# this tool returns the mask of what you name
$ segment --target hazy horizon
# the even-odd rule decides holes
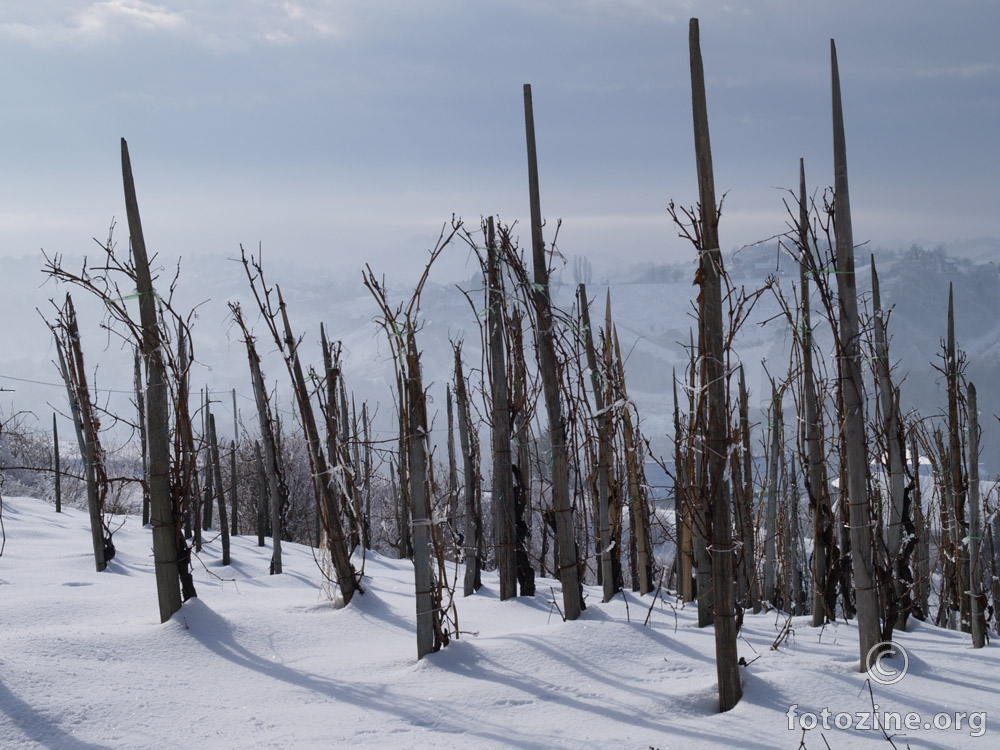
[[[784,192],[797,184],[798,158],[805,158],[809,186],[830,185],[829,39],[837,40],[843,86],[856,241],[891,247],[1000,237],[993,207],[1000,201],[995,126],[1000,114],[1000,54],[993,39],[1000,17],[996,3],[842,2],[830,7],[784,1],[691,4],[677,0],[493,0],[472,4],[443,0],[408,6],[390,2],[200,3],[189,0],[72,0],[60,3],[14,0],[0,8],[0,51],[7,99],[0,125],[6,148],[0,155],[0,254],[93,251],[92,237],[105,238],[112,217],[123,217],[118,138],[128,139],[149,248],[170,256],[235,255],[241,243],[272,254],[351,270],[363,266],[418,269],[442,226],[456,213],[472,225],[491,212],[508,221],[528,219],[521,85],[532,83],[540,165],[542,209],[551,230],[561,218],[560,246],[566,255],[587,255],[596,266],[667,258],[679,261],[690,251],[670,224],[665,207],[696,202],[687,51],[688,17],[699,15],[718,192],[726,195],[720,238],[724,248],[740,247],[785,231]]]

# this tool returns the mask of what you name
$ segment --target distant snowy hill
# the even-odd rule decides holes
[[[945,333],[948,283],[955,284],[957,338],[968,359],[967,377],[977,383],[984,432],[983,460],[992,474],[1000,470],[1000,443],[993,415],[1000,414],[1000,273],[987,248],[953,257],[940,250],[875,250],[885,306],[893,308],[889,318],[890,352],[901,387],[903,409],[929,416],[942,412],[945,402],[943,383],[933,364],[940,362],[940,342]],[[602,325],[605,294],[610,291],[614,319],[625,354],[629,393],[641,412],[643,432],[659,453],[669,453],[672,430],[672,372],[682,378],[688,359],[686,348],[694,324],[693,264],[623,266],[588,282],[595,325]],[[343,341],[345,375],[357,401],[379,406],[377,426],[385,438],[394,431],[391,363],[384,335],[372,321],[377,311],[358,271],[350,275],[273,260],[264,254],[269,282],[282,286],[294,330],[301,336],[303,361],[319,365],[319,324],[324,322],[331,337]],[[7,292],[0,298],[0,313],[8,323],[0,328],[0,386],[14,392],[0,394],[4,411],[29,410],[36,414],[41,429],[49,429],[51,408],[65,410],[65,395],[52,362],[54,354],[47,329],[34,307],[52,318],[51,297],[60,302],[67,290],[44,279],[41,258],[0,259],[0,274]],[[227,301],[241,301],[252,326],[256,318],[241,265],[220,256],[181,260],[177,297],[180,309],[196,308],[194,386],[208,386],[219,403],[220,431],[231,433],[231,389],[237,389],[239,411],[251,408],[245,349],[230,319]],[[435,283],[433,272],[421,306],[423,326],[418,336],[434,425],[443,426],[445,385],[452,377],[451,341],[464,341],[467,368],[481,367],[477,313],[483,307],[475,274],[456,285],[471,294],[472,306],[453,283]],[[733,363],[745,365],[754,421],[758,421],[770,398],[768,374],[780,381],[787,373],[792,335],[771,292],[763,294],[735,341]],[[109,409],[131,414],[132,358],[119,339],[100,329],[101,309],[79,291],[72,291],[79,312],[88,366],[97,369],[91,380]],[[773,247],[745,248],[726,260],[735,286],[752,292],[772,276],[790,299],[799,274],[792,261]],[[260,324],[254,326],[268,379],[285,395],[281,408],[291,414],[291,399],[282,362],[266,354],[275,350]],[[552,282],[556,304],[568,311],[575,302],[574,264],[568,263]],[[863,309],[870,310],[867,253],[858,250],[858,269]],[[410,296],[414,280],[395,276],[386,268],[390,293],[399,299]],[[162,260],[161,286],[173,276],[176,259]],[[833,367],[828,339],[821,356]],[[822,343],[823,326],[814,311],[814,325]]]

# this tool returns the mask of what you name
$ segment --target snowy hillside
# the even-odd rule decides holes
[[[775,612],[746,617],[739,642],[745,696],[733,712],[717,715],[713,631],[697,629],[694,607],[682,608],[670,595],[656,601],[631,594],[602,605],[598,589],[587,588],[588,608],[577,622],[563,623],[551,601],[560,601],[557,584],[541,578],[536,598],[499,602],[496,577],[487,573],[482,591],[457,602],[460,632],[448,647],[418,663],[415,657],[413,575],[410,563],[371,555],[364,563],[366,593],[339,610],[320,593],[321,575],[308,548],[284,545],[284,575],[267,576],[270,550],[245,537],[234,540],[232,566],[221,567],[218,543],[208,544],[194,567],[199,592],[165,625],[158,622],[149,533],[134,516],[118,518],[117,554],[105,573],[94,573],[86,514],[70,509],[59,515],[45,502],[16,496],[2,501],[6,542],[0,560],[0,746],[3,750],[190,747],[207,748],[546,748],[561,747],[680,748],[891,748],[881,730],[857,728],[871,722],[872,698],[858,664],[856,628],[843,622],[817,630],[798,617],[782,639],[787,617]],[[896,748],[995,748],[1000,709],[998,645],[974,653],[964,635],[911,621],[912,627],[895,639],[908,653],[908,673],[894,685],[871,684],[880,717],[895,711],[917,728],[888,731]],[[898,655],[886,664],[902,668]]]
[[[940,372],[940,341],[944,334],[949,281],[956,287],[956,327],[959,347],[968,354],[968,378],[976,383],[980,396],[983,461],[992,476],[1000,469],[1000,442],[994,414],[1000,414],[1000,276],[997,265],[948,256],[943,250],[876,250],[885,306],[891,308],[888,330],[894,375],[900,382],[903,413],[915,410],[925,417],[941,413],[946,402]],[[682,377],[688,361],[686,346],[694,326],[694,258],[689,263],[620,267],[587,283],[595,325],[603,325],[605,294],[610,291],[613,317],[625,356],[629,394],[639,409],[643,433],[661,456],[672,450],[672,372]],[[384,335],[372,321],[378,310],[361,280],[360,268],[349,274],[296,266],[264,253],[269,283],[281,285],[305,364],[320,364],[319,327],[322,322],[333,340],[342,340],[344,376],[357,401],[377,405],[376,432],[385,439],[395,434],[392,363]],[[245,348],[231,320],[227,302],[241,300],[258,340],[266,377],[283,395],[279,406],[291,417],[291,396],[286,372],[257,316],[241,265],[220,255],[182,260],[176,294],[179,310],[197,309],[193,329],[196,364],[192,373],[194,388],[209,387],[217,400],[221,431],[228,436],[232,422],[231,390],[238,392],[237,409],[251,413],[252,402]],[[40,257],[0,260],[0,270],[9,281],[12,293],[0,301],[0,316],[20,323],[0,328],[0,389],[0,411],[7,414],[27,410],[37,415],[39,428],[48,431],[52,408],[65,411],[66,395],[55,366],[51,336],[34,307],[53,318],[50,297],[60,302],[68,289],[44,278]],[[475,269],[466,262],[467,280],[453,284],[437,279],[433,273],[422,297],[419,342],[433,425],[442,426],[446,385],[452,378],[452,341],[463,341],[467,370],[481,367],[477,311],[484,308]],[[751,401],[751,421],[759,424],[770,400],[769,374],[780,382],[788,371],[793,336],[772,292],[763,293],[734,342],[733,363],[744,364]],[[132,414],[132,353],[100,328],[104,310],[80,291],[72,291],[79,314],[87,366],[95,370],[90,384],[112,413]],[[772,275],[786,298],[794,299],[799,272],[789,258],[771,247],[741,249],[726,260],[735,286],[751,293]],[[553,278],[554,303],[566,311],[573,309],[575,289],[569,265]],[[415,281],[393,268],[373,270],[386,273],[391,299],[409,299]],[[832,373],[832,348],[818,312],[813,315],[822,359]],[[858,257],[862,309],[869,309],[867,259]],[[172,278],[176,259],[162,261],[161,284]],[[65,264],[72,269],[82,264],[82,258]]]

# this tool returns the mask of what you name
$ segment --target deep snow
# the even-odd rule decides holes
[[[563,623],[551,601],[561,601],[557,583],[541,578],[536,598],[499,602],[495,575],[486,574],[482,591],[457,602],[461,636],[440,652],[416,662],[412,565],[371,554],[364,563],[366,593],[338,610],[321,593],[322,576],[308,548],[286,543],[283,576],[267,575],[270,547],[257,548],[255,538],[234,538],[231,566],[222,567],[218,540],[206,545],[195,566],[199,598],[190,601],[165,625],[158,622],[149,533],[135,517],[119,518],[118,553],[105,573],[94,573],[86,513],[71,509],[58,514],[45,501],[16,497],[2,500],[6,542],[0,561],[0,748],[279,748],[344,747],[413,748],[499,747],[742,748],[890,748],[881,731],[835,727],[872,710],[865,673],[859,673],[856,628],[849,622],[813,629],[806,618],[794,618],[788,638],[774,651],[770,648],[787,621],[781,613],[747,615],[739,640],[745,697],[732,712],[717,714],[713,629],[697,629],[695,607],[631,594],[602,605],[598,588],[587,588],[587,610],[577,622]],[[909,652],[909,672],[894,686],[871,685],[879,711],[918,712],[920,723],[955,724],[955,712],[976,713],[958,728],[890,732],[897,748],[995,748],[1000,712],[998,646],[973,651],[968,636],[918,623],[895,638]],[[803,734],[804,713],[817,717],[818,727]],[[824,707],[830,729],[822,729]],[[795,720],[787,712],[798,703]]]

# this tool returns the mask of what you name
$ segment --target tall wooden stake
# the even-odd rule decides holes
[[[60,513],[62,509],[61,502],[62,495],[61,490],[61,474],[59,442],[56,413],[53,413],[53,442],[54,478],[55,508],[56,512]]]
[[[575,535],[574,511],[570,501],[567,442],[560,395],[558,367],[554,343],[553,320],[549,290],[549,273],[543,238],[532,100],[530,84],[524,84],[524,105],[527,147],[534,287],[532,293],[536,314],[539,369],[543,384],[552,454],[552,504],[555,517],[559,560],[559,576],[562,584],[563,614],[567,620],[577,620],[583,608]]]
[[[688,491],[689,483],[686,457],[682,448],[687,442],[687,438],[682,435],[677,387],[677,378],[675,370],[672,374],[674,411],[673,415],[674,429],[675,484],[674,488],[676,553],[678,582],[677,587],[683,603],[693,601],[694,595],[692,580],[693,547],[691,517],[691,504],[688,499]]]
[[[753,509],[754,483],[753,470],[753,459],[751,451],[751,433],[749,417],[749,394],[746,387],[744,369],[740,364],[739,371],[739,414],[740,460],[735,464],[742,464],[738,469],[734,464],[733,477],[739,475],[743,484],[740,489],[737,510],[737,525],[743,545],[740,574],[743,581],[745,597],[755,614],[761,612],[760,588],[756,572],[756,527]]]
[[[689,30],[694,135],[699,187],[701,237],[700,270],[702,277],[702,325],[704,333],[704,379],[702,386],[707,389],[707,426],[705,440],[709,500],[712,520],[712,567],[715,637],[720,711],[733,709],[742,696],[736,640],[734,547],[732,541],[729,487],[727,477],[727,462],[729,442],[722,313],[721,282],[722,261],[718,237],[718,220],[698,19],[691,18]]]
[[[170,438],[168,394],[156,307],[156,295],[152,282],[142,229],[127,144],[123,137],[120,144],[125,198],[143,336],[142,345],[146,376],[146,418],[149,461],[150,522],[152,526],[155,573],[161,622],[165,622],[182,606],[179,566],[187,566],[186,556],[179,556],[180,516],[174,505],[170,484]]]
[[[954,596],[960,616],[960,627],[965,632],[971,632],[969,600],[965,593],[970,590],[970,584],[968,547],[961,542],[969,535],[965,515],[966,492],[962,469],[962,439],[960,423],[959,395],[961,375],[956,347],[953,287],[949,285],[946,349],[946,375],[948,394],[948,453],[951,505],[949,516],[952,532],[950,537],[954,556]]]
[[[812,626],[819,627],[835,618],[835,583],[832,575],[833,529],[833,517],[823,455],[821,413],[818,403],[813,358],[809,270],[815,265],[808,260],[812,251],[810,239],[804,160],[800,159],[799,212],[798,226],[800,251],[803,255],[800,262],[801,358],[802,362],[803,438],[805,449],[804,480],[813,514],[813,567]]]
[[[465,524],[464,535],[465,571],[463,596],[471,596],[481,585],[481,558],[479,552],[479,544],[482,528],[478,505],[476,501],[478,480],[477,459],[474,450],[474,444],[470,439],[469,412],[468,398],[461,357],[461,345],[455,345],[455,391],[457,404],[460,445],[463,460]]]
[[[231,545],[230,538],[230,529],[228,520],[222,476],[220,456],[214,415],[209,412],[207,416],[208,422],[208,438],[211,461],[211,469],[214,475],[218,500],[218,506],[222,539],[222,565],[229,565],[231,561],[230,556]]]
[[[355,593],[362,590],[352,562],[340,515],[340,504],[329,465],[324,454],[300,359],[297,350],[298,344],[292,333],[286,306],[282,297],[280,287],[276,287],[280,312],[284,329],[286,359],[292,380],[299,412],[316,477],[316,482],[324,511],[324,530],[327,534],[327,546],[344,604],[348,604]]]
[[[238,533],[238,512],[237,479],[236,444],[239,439],[238,416],[236,396],[236,391],[233,387],[232,395],[234,430],[230,453],[230,475],[231,479],[230,496],[230,507],[232,515],[231,524],[231,535],[235,537]]]
[[[636,543],[636,562],[639,593],[644,595],[653,589],[654,562],[649,539],[649,508],[645,491],[642,487],[646,481],[639,482],[642,465],[640,440],[637,421],[636,425],[632,424],[631,409],[626,387],[623,360],[616,327],[610,323],[610,291],[606,299],[606,328],[611,330],[621,394],[626,403],[622,411],[622,432],[626,463],[627,481],[632,521]]]
[[[983,531],[980,521],[980,494],[978,465],[979,459],[979,431],[976,387],[970,382],[967,386],[967,404],[969,436],[968,441],[968,487],[970,518],[969,542],[970,556],[970,573],[968,593],[970,604],[971,631],[973,648],[983,648],[985,644],[985,618],[982,605],[980,601],[982,574],[980,555],[980,541],[983,535]]]
[[[64,307],[60,314],[60,323],[63,333],[62,340],[53,327],[59,367],[66,386],[75,428],[86,481],[89,514],[96,571],[101,572],[107,568],[103,516],[104,496],[106,485],[98,481],[99,439],[92,402],[86,380],[79,330],[71,297],[67,294]]]
[[[140,352],[137,346],[134,351],[134,384],[138,421],[138,429],[140,442],[142,474],[142,522],[144,527],[150,524],[150,503],[148,481],[148,449],[146,433],[145,400],[145,389],[142,376]]]
[[[585,284],[581,282],[578,287],[578,300],[580,307],[587,364],[590,374],[597,419],[598,453],[597,472],[599,542],[600,550],[599,557],[601,566],[603,602],[611,601],[615,593],[615,583],[612,564],[609,504],[609,485],[610,447],[609,420],[604,398],[604,388],[594,346],[587,294]]]
[[[435,593],[436,586],[431,565],[432,523],[428,490],[426,451],[427,428],[426,405],[420,375],[419,356],[413,331],[407,333],[405,372],[407,393],[406,438],[409,462],[409,475],[413,537],[416,608],[416,630],[418,659],[439,649],[442,644],[439,635],[440,603]]]
[[[870,258],[876,377],[882,414],[882,427],[887,449],[887,462],[889,498],[889,518],[887,532],[887,564],[891,573],[893,588],[890,605],[884,609],[889,617],[894,610],[896,615],[892,623],[887,622],[882,635],[884,641],[894,626],[905,627],[906,613],[899,611],[901,603],[907,592],[907,585],[899,576],[897,567],[901,561],[904,517],[904,440],[898,417],[899,390],[892,383],[884,313],[882,308],[879,283],[874,256]]]
[[[262,457],[259,443],[255,444],[255,452],[266,480],[259,485],[261,494],[258,504],[258,546],[264,546],[264,530],[268,516],[266,512],[268,507],[272,540],[272,556],[269,569],[272,575],[282,573],[281,518],[281,509],[286,497],[285,484],[280,478],[280,456],[259,356],[252,337],[245,326],[239,304],[231,304],[230,308],[237,323],[243,332],[247,350],[250,373],[263,449]]]
[[[848,185],[846,150],[839,72],[835,44],[831,38],[831,64],[835,193],[834,213],[836,252],[836,272],[839,298],[840,376],[843,409],[842,418],[843,443],[845,447],[847,482],[843,489],[847,497],[853,572],[859,636],[860,671],[866,671],[868,655],[880,640],[879,606],[873,571],[872,517],[867,488],[868,463],[865,430],[864,400],[860,353],[860,338],[853,238]]]
[[[777,510],[779,489],[779,468],[783,447],[783,423],[781,405],[781,398],[772,378],[771,383],[770,433],[769,440],[768,477],[766,494],[764,591],[763,597],[775,607],[780,607],[776,573],[778,554]]]
[[[511,450],[511,424],[503,325],[504,311],[501,258],[496,242],[493,217],[487,218],[487,272],[488,294],[487,322],[489,345],[490,382],[492,410],[491,422],[493,482],[493,522],[495,553],[500,581],[500,600],[506,600],[517,596],[517,582],[515,508]]]

